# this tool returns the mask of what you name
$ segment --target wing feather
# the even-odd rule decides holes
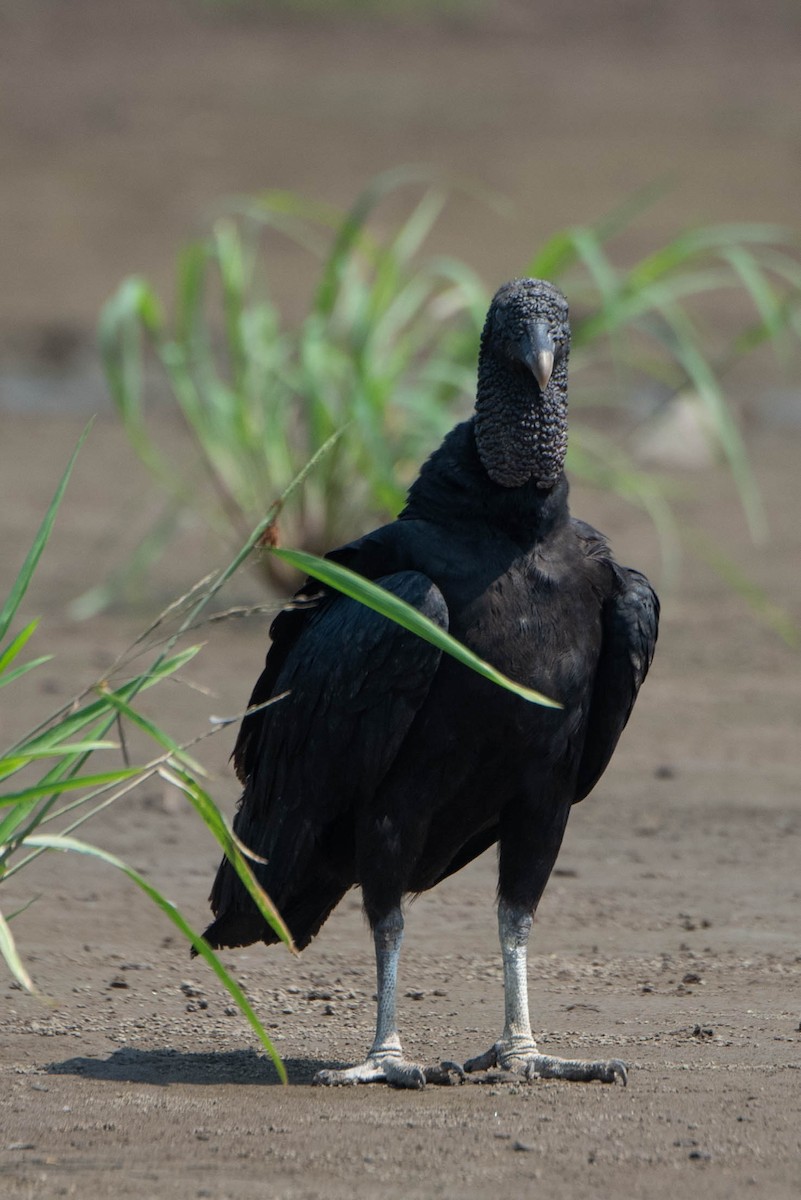
[[[602,616],[603,637],[587,722],[587,729],[577,781],[574,804],[586,797],[604,772],[630,715],[638,692],[652,662],[658,631],[659,601],[647,578],[636,570],[621,567],[607,558],[612,576],[612,591],[603,601]]]
[[[242,842],[268,863],[255,871],[279,909],[292,905],[314,855],[317,863],[327,839],[335,839],[343,817],[350,819],[360,800],[373,794],[391,765],[429,689],[440,660],[440,651],[391,621],[349,598],[323,590],[313,605],[281,614],[274,624],[276,638],[253,696],[255,703],[287,691],[285,699],[245,719],[235,754],[246,788],[233,826]],[[441,593],[428,577],[413,570],[380,577],[376,581],[447,629],[448,611]],[[222,862],[212,894],[212,907],[218,918],[250,913],[251,903],[228,864]]]

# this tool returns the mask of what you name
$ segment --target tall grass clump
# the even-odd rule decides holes
[[[201,509],[211,523],[242,538],[307,462],[338,430],[343,433],[282,517],[282,538],[289,544],[319,552],[353,534],[368,517],[395,512],[418,463],[445,431],[455,405],[471,385],[465,364],[484,315],[484,288],[465,264],[443,257],[421,257],[420,250],[445,201],[440,192],[428,191],[387,239],[380,240],[368,229],[368,217],[397,180],[382,176],[346,215],[287,195],[273,194],[248,202],[243,214],[218,220],[209,238],[186,247],[178,258],[175,308],[169,320],[150,284],[139,278],[127,279],[105,308],[100,323],[100,343],[110,389],[133,445],[171,496]],[[266,225],[283,231],[322,263],[307,315],[294,329],[285,327],[260,257]],[[192,435],[199,457],[179,474],[150,424],[146,393],[164,385]]]
[[[288,543],[317,553],[394,514],[420,462],[472,403],[477,342],[491,294],[466,262],[426,252],[426,243],[446,201],[442,190],[428,186],[386,233],[377,233],[379,203],[410,182],[408,172],[396,171],[377,177],[345,214],[285,192],[255,196],[215,223],[209,237],[185,247],[178,260],[174,307],[168,316],[153,288],[142,278],[128,278],[105,306],[100,324],[100,343],[110,390],[132,443],[172,498],[200,510],[215,527],[241,534],[255,523],[300,467],[338,430],[339,441],[282,518],[282,536]],[[609,219],[557,232],[518,272],[552,279],[569,294],[573,316],[570,472],[592,484],[614,490],[648,510],[668,545],[676,530],[661,480],[638,469],[625,441],[625,421],[610,434],[582,415],[602,402],[644,423],[674,396],[691,392],[705,412],[711,435],[732,471],[751,532],[759,537],[764,519],[745,450],[722,383],[726,370],[764,342],[779,350],[801,334],[801,265],[792,233],[767,224],[720,225],[686,231],[629,267],[617,264],[612,247],[643,206],[636,198]],[[317,282],[305,317],[288,326],[270,290],[267,230],[287,236],[317,264]],[[164,451],[152,419],[157,391],[178,409],[198,455],[181,471]],[[747,300],[752,317],[712,351],[702,315],[733,288]],[[644,410],[642,397],[658,397]]]

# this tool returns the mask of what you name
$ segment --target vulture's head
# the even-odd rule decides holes
[[[567,444],[567,366],[570,338],[567,301],[559,290],[545,280],[521,279],[506,283],[497,291],[489,309],[481,339],[475,424],[477,449],[488,475],[495,483],[508,488],[518,487],[533,479],[540,488],[551,488],[561,475]]]

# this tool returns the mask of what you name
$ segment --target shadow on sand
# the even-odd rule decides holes
[[[174,1084],[208,1085],[237,1084],[273,1086],[281,1084],[276,1071],[270,1060],[252,1050],[211,1053],[189,1053],[168,1049],[147,1050],[123,1047],[104,1058],[76,1057],[48,1064],[45,1071],[53,1075],[75,1075],[94,1080],[141,1083],[163,1086]],[[284,1059],[290,1084],[310,1084],[316,1072],[324,1066],[339,1065],[306,1058]]]

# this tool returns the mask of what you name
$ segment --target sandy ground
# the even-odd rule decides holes
[[[5,910],[40,896],[14,925],[37,981],[57,1003],[52,1011],[6,983],[0,994],[0,1177],[5,1195],[228,1197],[485,1196],[501,1187],[524,1193],[538,1183],[560,1198],[582,1193],[663,1196],[676,1194],[796,1196],[801,1185],[798,902],[801,837],[797,735],[801,704],[798,658],[757,624],[706,568],[693,566],[666,599],[660,654],[616,759],[594,796],[573,813],[562,855],[539,912],[530,971],[534,1023],[549,1051],[621,1057],[632,1066],[629,1088],[558,1084],[464,1086],[408,1095],[382,1088],[328,1091],[308,1086],[319,1066],[355,1060],[370,1043],[373,1015],[372,946],[354,893],[299,961],[281,949],[227,955],[285,1057],[293,1086],[283,1090],[227,997],[146,901],[108,868],[52,856],[5,887]],[[401,984],[402,1023],[410,1050],[422,1057],[464,1058],[485,1048],[499,1034],[502,1000],[493,908],[494,858],[489,854],[410,908]],[[114,477],[131,458],[116,427],[103,420],[87,446],[25,611],[44,614],[38,649],[58,654],[26,691],[20,687],[11,725],[22,728],[104,670],[143,623],[133,614],[112,614],[78,626],[64,618],[64,604],[102,557],[96,497],[105,497],[106,517],[123,525],[132,500],[125,488],[112,501]],[[684,479],[685,513],[706,526],[798,616],[798,439],[764,435],[752,447],[772,521],[773,542],[759,551],[745,548],[731,486],[722,473]],[[151,788],[94,825],[92,837],[142,869],[200,925],[217,851],[182,802]],[[211,697],[177,684],[152,694],[147,709],[179,738],[199,732],[209,715],[238,711],[262,655],[265,625],[254,621],[215,627],[186,680],[211,690]],[[42,498],[40,479],[57,470],[80,422],[17,418],[3,449],[3,482],[22,516],[11,536],[12,555],[20,556]],[[658,571],[653,534],[611,499],[576,491],[573,509],[609,530],[622,559]],[[224,735],[205,751],[215,794],[231,808],[237,791],[226,761],[231,737]],[[182,540],[181,573],[201,575],[210,562],[206,539],[190,527]],[[36,480],[24,468],[24,447],[36,444],[42,469]],[[243,577],[225,602],[251,597],[256,584]],[[131,468],[130,494],[143,482]]]
[[[542,1045],[556,1053],[623,1057],[631,1066],[629,1088],[554,1083],[472,1085],[415,1092],[311,1089],[315,1070],[362,1056],[372,1036],[373,954],[356,895],[346,900],[302,959],[254,949],[227,957],[270,1029],[293,1082],[284,1090],[227,996],[141,895],[107,867],[51,856],[3,887],[4,912],[39,897],[14,923],[32,973],[56,1005],[48,1008],[0,978],[0,1192],[2,1196],[334,1198],[520,1195],[670,1197],[797,1197],[801,1191],[801,1121],[799,660],[705,566],[691,562],[665,599],[658,657],[615,761],[592,798],[575,811],[536,925],[530,975],[533,1020]],[[515,272],[540,240],[565,222],[592,219],[634,188],[668,174],[674,190],[626,239],[632,254],[697,218],[796,220],[801,173],[797,18],[786,4],[562,4],[559,14],[509,0],[470,18],[398,23],[229,15],[185,1],[114,6],[95,0],[13,0],[1,11],[3,177],[0,211],[6,286],[0,296],[0,477],[4,581],[13,577],[84,420],[75,410],[103,405],[90,339],[98,306],[127,270],[145,271],[166,287],[176,246],[234,191],[286,185],[344,204],[375,169],[421,158],[504,191],[515,203],[504,219],[464,194],[454,200],[437,245],[464,255],[492,282]],[[43,616],[35,648],[56,658],[3,699],[3,742],[99,676],[160,606],[224,559],[221,549],[191,522],[143,589],[140,611],[115,611],[81,624],[69,619],[68,603],[130,554],[159,507],[113,419],[104,417],[85,448],[23,614]],[[502,1001],[494,915],[494,861],[491,853],[410,907],[402,968],[400,1017],[410,1053],[463,1059],[484,1050],[500,1033]],[[757,423],[749,439],[773,535],[763,548],[750,545],[731,484],[722,471],[678,476],[679,508],[799,620],[799,433]],[[218,852],[182,801],[151,787],[111,812],[86,833],[146,873],[200,926]],[[191,738],[215,715],[240,711],[265,652],[265,620],[215,626],[182,683],[150,692],[147,710],[178,738]],[[576,489],[573,510],[610,533],[619,557],[659,577],[659,548],[643,518],[606,497]],[[203,749],[215,795],[231,812],[236,798],[225,733]],[[292,307],[310,286],[276,244],[274,269]],[[241,576],[223,603],[260,599],[257,580]],[[165,422],[164,447],[184,452],[175,430]]]

